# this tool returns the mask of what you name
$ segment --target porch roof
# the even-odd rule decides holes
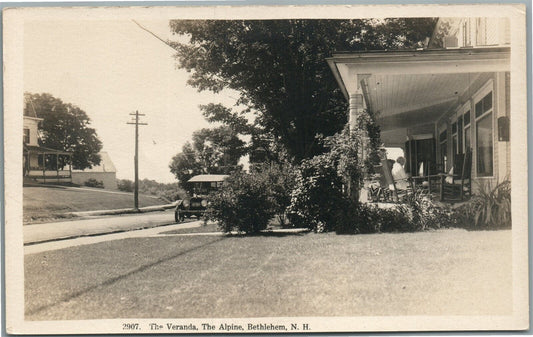
[[[476,79],[486,73],[510,71],[510,47],[491,47],[489,48],[471,48],[447,49],[356,52],[336,52],[327,61],[347,100],[353,94],[362,94],[367,108],[377,115],[377,120],[383,131],[431,123],[458,105],[460,98]]]
[[[58,150],[39,146],[28,145],[24,144],[24,148],[23,149],[24,153],[31,152],[42,154],[55,154],[68,155],[72,155],[72,153],[65,151]]]

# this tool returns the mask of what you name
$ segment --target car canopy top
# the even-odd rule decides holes
[[[207,174],[203,175],[197,175],[193,177],[188,181],[189,183],[198,182],[221,182],[225,180],[225,179],[229,177],[229,175],[213,174]]]

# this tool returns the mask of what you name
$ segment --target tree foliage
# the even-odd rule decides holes
[[[167,202],[172,202],[179,199],[184,199],[186,196],[186,192],[179,187],[178,183],[160,183],[154,180],[146,179],[139,180],[139,193],[144,194],[156,196],[162,199]],[[127,179],[117,179],[117,186],[120,191],[129,192],[133,192],[135,186],[135,182],[131,180]]]
[[[179,181],[182,187],[187,187],[184,185],[193,175],[204,174],[226,174],[238,168],[238,164],[239,160],[247,151],[245,142],[239,138],[237,133],[230,126],[222,126],[213,129],[204,128],[193,133],[192,142],[188,142],[182,147],[182,151],[174,156],[169,166],[171,171]]]
[[[99,153],[102,148],[102,143],[98,138],[95,129],[90,127],[91,120],[86,113],[78,107],[69,103],[65,103],[61,100],[47,93],[37,94],[25,93],[25,100],[30,103],[25,105],[24,109],[35,109],[36,115],[44,120],[40,123],[39,129],[40,135],[40,145],[50,148],[60,150],[67,151],[72,153],[72,164],[74,169],[82,169],[89,168],[100,163],[101,159]]]
[[[401,19],[362,20],[174,20],[169,23],[173,33],[190,37],[188,43],[174,43],[178,65],[191,73],[188,83],[200,91],[207,90],[218,92],[227,88],[235,90],[241,94],[237,103],[247,108],[236,112],[228,108],[212,106],[203,110],[208,119],[220,121],[230,124],[244,123],[243,115],[255,114],[255,126],[261,126],[252,132],[263,132],[270,139],[281,143],[290,156],[298,160],[321,153],[324,149],[315,135],[330,136],[341,130],[346,122],[347,104],[326,62],[326,58],[336,51],[362,51],[420,47],[424,39],[430,36],[436,19],[403,18]]]

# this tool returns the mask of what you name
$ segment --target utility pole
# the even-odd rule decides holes
[[[130,124],[135,125],[135,147],[134,166],[135,174],[134,197],[134,209],[135,211],[139,211],[138,198],[138,187],[139,183],[138,176],[138,141],[139,137],[138,132],[138,126],[141,125],[148,125],[147,123],[143,123],[139,122],[139,116],[145,116],[145,114],[140,114],[137,110],[135,113],[131,113],[129,114],[135,116],[135,118],[133,122],[127,122],[127,124]]]

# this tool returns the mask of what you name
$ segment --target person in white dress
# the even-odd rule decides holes
[[[401,156],[399,157],[398,157],[392,168],[392,176],[395,182],[396,188],[397,189],[401,190],[405,190],[407,189],[409,185],[407,180],[409,177],[404,170],[405,158]],[[392,185],[390,188],[393,189]]]

